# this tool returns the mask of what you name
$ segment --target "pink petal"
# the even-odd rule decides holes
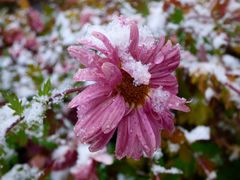
[[[105,46],[109,51],[113,51],[114,49],[108,38],[103,34],[99,32],[94,31],[92,34],[93,36],[102,41]]]
[[[102,131],[105,133],[109,133],[111,131],[116,128],[116,127],[122,119],[122,118],[125,113],[125,102],[122,96],[118,95],[116,97],[112,99],[112,104],[110,105],[109,106],[104,113],[107,114],[104,116],[105,121],[102,127]]]
[[[99,84],[94,84],[89,86],[80,93],[75,97],[72,100],[69,104],[68,106],[71,108],[73,108],[79,105],[88,103],[93,100],[99,97],[105,96],[110,94],[110,89],[106,87],[98,85]]]
[[[178,90],[178,83],[176,77],[174,75],[168,74],[168,75],[164,77],[163,75],[165,74],[162,73],[157,73],[153,74],[150,80],[150,86],[154,88],[156,88],[162,86],[163,88],[164,89],[170,92],[170,93],[177,94]]]
[[[96,170],[95,166],[96,166],[93,160],[91,159],[90,159],[89,163],[85,165],[77,165],[72,168],[71,167],[71,172],[73,175],[75,180],[84,180],[88,179],[95,180],[99,179],[97,177]]]
[[[172,43],[169,39],[166,44],[161,48],[161,50],[163,53],[164,54],[168,53],[172,48]]]
[[[170,132],[173,132],[175,128],[174,125],[173,118],[173,114],[167,110],[166,110],[162,112],[160,116],[161,116],[161,122],[163,129],[164,129]]]
[[[80,118],[79,119],[75,126],[74,130],[78,137],[79,136],[81,142],[84,143],[92,136],[98,131],[101,129],[103,124],[105,120],[106,113],[104,113],[108,107],[112,102],[112,98],[109,98],[91,110],[88,111],[88,113]]]
[[[121,159],[126,156],[133,158],[137,160],[141,157],[143,153],[143,149],[138,139],[135,131],[136,131],[132,125],[132,115],[128,116],[127,115],[126,119],[122,120],[119,125],[118,128],[117,140],[116,147],[116,155],[117,159]]]
[[[143,64],[147,64],[149,63],[149,59],[151,55],[153,49],[149,48],[144,45],[142,45],[138,48],[137,57],[136,59],[141,61]]]
[[[173,115],[172,114],[169,110],[167,105],[165,105],[166,107],[160,112],[156,112],[153,110],[152,103],[151,101],[150,101],[146,103],[146,106],[144,110],[145,110],[149,117],[149,119],[153,120],[153,124],[154,124],[160,129],[164,129],[170,132],[172,132],[174,129]],[[156,140],[157,142],[159,141],[157,140]],[[158,138],[157,136],[156,138]]]
[[[118,127],[117,139],[116,146],[116,153],[115,153],[117,158],[120,159],[124,157],[126,153],[125,154],[125,150],[127,146],[129,137],[128,134],[128,118],[126,121],[126,119],[121,121]]]
[[[92,157],[95,161],[100,162],[106,165],[111,165],[113,162],[113,157],[111,155],[104,153],[105,154],[102,153],[100,154],[95,155]]]
[[[109,134],[102,134],[101,137],[100,135],[96,141],[93,141],[95,142],[91,144],[89,148],[90,151],[93,152],[100,150],[106,146],[106,145],[112,137],[115,131],[114,129],[113,131],[108,133]]]
[[[92,42],[88,40],[82,40],[78,42],[85,47],[85,48],[90,49],[96,50],[107,56],[109,55],[109,51],[106,49],[104,49],[96,45]]]
[[[155,135],[148,118],[146,114],[144,112],[142,108],[141,108],[139,109],[138,109],[139,127],[138,131],[137,132],[138,137],[140,141],[140,142],[145,150],[145,153],[150,157],[152,156],[153,152],[157,149],[156,144],[156,140]]]
[[[151,54],[151,56],[150,56],[148,61],[151,62],[158,62],[161,61],[156,59],[159,58],[155,56],[160,56],[159,52],[160,52],[165,42],[165,37],[163,36],[161,36],[158,42],[157,43],[157,44]],[[157,64],[159,63],[154,63]],[[161,53],[162,55],[162,52]]]
[[[92,66],[94,66],[95,63],[97,58],[95,53],[84,47],[76,46],[70,46],[68,49],[69,54],[74,58],[75,58],[82,64],[87,67]]]
[[[139,33],[137,24],[134,21],[132,24],[131,22],[130,31],[130,41],[129,50],[133,57],[136,58],[137,58],[137,53],[139,38]]]
[[[100,146],[101,144],[106,142],[108,136],[100,141],[99,139],[101,136],[106,137],[104,136],[110,133],[110,134],[114,132],[116,127],[122,118],[125,112],[125,106],[123,98],[119,95],[117,95],[117,96],[113,98],[109,98],[100,104],[95,107],[94,109],[88,111],[88,113],[80,118],[75,126],[74,130],[77,135],[82,143],[87,143],[85,142],[92,144],[91,149],[94,150],[104,146]],[[94,136],[97,134],[99,136]]]
[[[99,69],[95,68],[91,68],[93,67],[89,68],[79,69],[77,73],[75,74],[73,79],[75,79],[73,80],[77,82],[82,81],[99,81],[103,79],[104,77],[102,73],[101,73]]]
[[[178,96],[172,95],[171,95],[168,101],[168,107],[171,109],[180,110],[178,111],[188,112],[190,111],[189,107],[185,105],[186,101],[186,99],[177,97]]]
[[[122,79],[122,75],[119,68],[115,65],[111,63],[107,62],[105,62],[102,66],[102,71],[105,76],[105,78],[106,82],[110,84],[112,86],[110,87],[115,87],[121,80]]]
[[[164,56],[164,60],[159,64],[153,64],[150,66],[150,70],[151,74],[154,74],[160,72],[164,73],[166,72],[170,73],[174,71],[177,67],[179,65],[180,59],[180,51],[178,46],[176,46],[172,48],[170,44],[171,43],[169,43],[165,45],[163,50],[160,52],[162,52]]]
[[[137,119],[129,117],[128,124],[129,137],[128,146],[126,148],[126,156],[132,157],[133,158],[137,160],[138,159],[143,155],[143,148],[137,135],[137,133],[136,129],[139,128],[138,123],[139,123]],[[133,113],[134,113],[136,114],[137,113],[133,111]]]
[[[159,115],[152,110],[151,103],[149,100],[148,103],[147,101],[144,107],[144,111],[146,115],[147,114],[150,124],[154,132],[155,137],[156,141],[156,147],[157,149],[160,145],[160,130],[162,127],[162,126],[159,121]]]
[[[160,51],[156,56],[153,61],[155,63],[153,64],[158,64],[162,63],[165,57],[164,56],[162,52]]]
[[[110,57],[109,59],[111,63],[113,63],[117,65],[119,63],[119,59],[118,56],[117,51],[112,45],[108,38],[103,34],[99,32],[93,32],[92,35],[103,42],[103,43],[108,50],[107,54],[104,54],[108,56],[106,57]]]

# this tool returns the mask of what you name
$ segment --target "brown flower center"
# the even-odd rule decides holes
[[[122,81],[117,87],[117,89],[123,97],[126,102],[131,106],[135,106],[136,107],[139,105],[143,105],[148,94],[149,90],[149,86],[147,85],[137,85],[139,86],[134,85],[134,79],[126,72],[122,70]]]

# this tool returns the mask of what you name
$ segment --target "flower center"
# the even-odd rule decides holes
[[[147,85],[140,85],[136,86],[134,82],[134,79],[126,72],[122,70],[122,81],[117,87],[117,89],[123,97],[126,102],[131,106],[135,106],[136,107],[139,105],[143,105],[145,102],[145,100],[148,95],[149,90],[149,86]]]

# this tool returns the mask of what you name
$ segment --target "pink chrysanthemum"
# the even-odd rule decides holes
[[[74,130],[81,143],[86,143],[90,144],[90,151],[96,151],[102,149],[109,142],[117,128],[116,156],[120,159],[126,156],[138,159],[144,154],[150,158],[154,152],[160,145],[160,131],[164,129],[170,131],[174,130],[173,115],[170,111],[172,109],[188,112],[189,108],[185,105],[186,99],[175,96],[178,92],[178,84],[176,79],[172,72],[176,69],[179,64],[180,56],[179,45],[173,46],[169,40],[166,44],[163,36],[157,41],[146,27],[142,26],[138,26],[136,22],[121,17],[114,20],[108,25],[96,30],[89,29],[90,33],[86,35],[84,39],[80,41],[78,46],[72,46],[68,49],[71,56],[80,61],[86,68],[78,70],[74,78],[75,81],[93,81],[96,83],[89,86],[72,100],[68,106],[72,108],[77,107],[78,116],[78,120]]]

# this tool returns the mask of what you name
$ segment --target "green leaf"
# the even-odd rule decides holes
[[[39,89],[41,84],[44,82],[44,78],[42,72],[42,70],[40,66],[29,65],[27,69],[27,75],[32,78],[33,81],[36,87]]]
[[[173,13],[172,15],[171,13],[170,20],[170,21],[176,24],[178,24],[183,20],[184,16],[183,15],[183,11],[180,9],[176,8]]]
[[[48,79],[42,86],[39,90],[38,94],[40,95],[38,96],[51,96],[52,85],[50,79]]]
[[[22,104],[22,101],[18,99],[18,98],[15,94],[2,90],[1,93],[4,99],[9,103],[9,107],[16,112],[13,114],[21,116],[24,110],[24,108]]]
[[[148,1],[146,0],[140,0],[136,1],[128,0],[126,1],[129,2],[132,7],[138,12],[142,14],[143,16],[147,16],[149,13]]]
[[[205,155],[204,156],[209,158],[211,160],[218,165],[221,165],[223,162],[223,160],[221,156],[221,151],[219,147],[215,144],[211,142],[196,142],[191,145],[191,146],[193,150],[201,155]]]
[[[58,145],[54,142],[46,140],[48,139],[42,138],[32,137],[32,141],[36,144],[40,145],[40,146],[50,150],[55,149],[57,146]]]
[[[240,160],[236,160],[238,161],[229,162],[225,164],[217,171],[217,179],[220,180],[228,180],[233,179],[235,180],[240,179],[240,173],[238,173],[238,172],[240,168]]]

